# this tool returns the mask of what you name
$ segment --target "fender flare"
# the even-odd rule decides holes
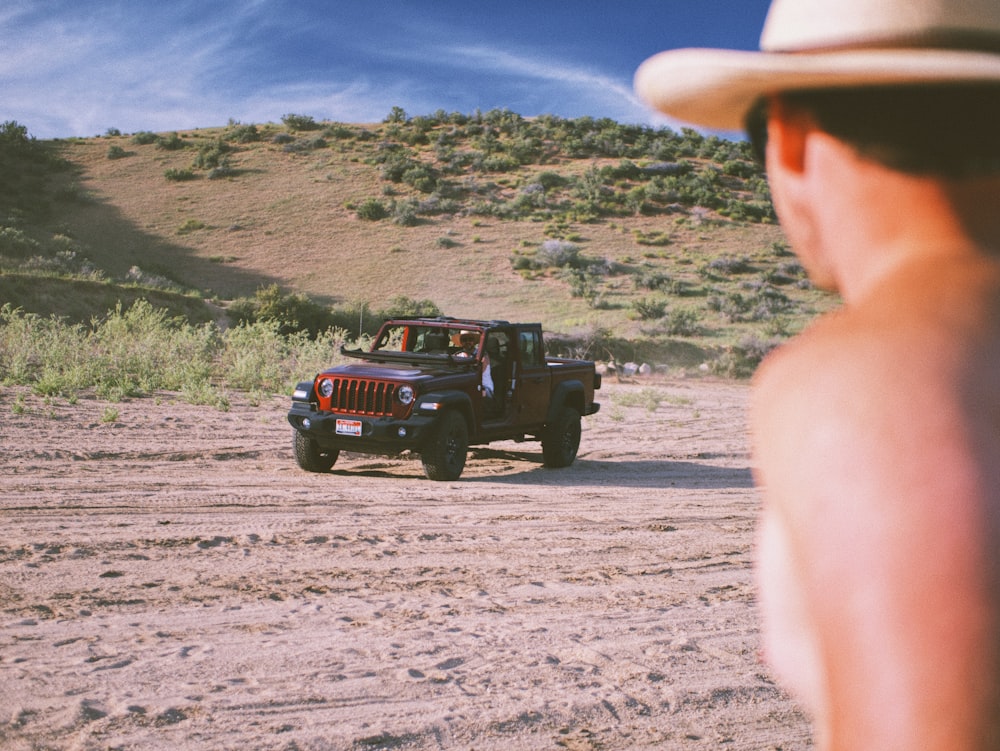
[[[570,379],[557,384],[552,393],[546,417],[546,424],[551,423],[559,409],[564,406],[569,406],[575,409],[583,415],[585,411],[584,398],[585,391],[582,381],[575,379]]]
[[[458,410],[465,420],[469,429],[470,436],[476,433],[472,401],[467,393],[460,391],[441,391],[437,392],[429,392],[418,397],[413,413],[414,415],[431,416],[436,416],[451,410]]]
[[[302,402],[315,404],[317,400],[314,389],[315,385],[315,381],[304,381],[297,384],[292,394],[292,402]]]

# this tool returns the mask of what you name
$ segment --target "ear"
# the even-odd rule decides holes
[[[820,213],[828,199],[828,177],[820,175],[817,166],[816,139],[820,131],[812,114],[775,96],[769,102],[767,157],[767,174],[774,206],[787,238],[815,284],[825,289],[835,288],[835,282],[827,266],[820,220]]]
[[[788,171],[795,176],[804,172],[806,165],[806,144],[809,133],[817,128],[812,116],[808,112],[790,105],[778,95],[769,99],[768,108],[769,112],[767,158],[769,171],[775,167]]]

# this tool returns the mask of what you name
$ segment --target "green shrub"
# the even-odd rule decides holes
[[[661,403],[668,400],[668,395],[661,390],[649,387],[645,387],[635,391],[627,391],[616,393],[613,399],[615,404],[624,407],[640,407],[644,408],[649,412],[655,412],[659,407]]]
[[[236,123],[231,125],[225,133],[224,138],[229,141],[243,144],[256,142],[260,140],[260,133],[255,124],[244,125]]]
[[[534,268],[534,263],[531,257],[516,253],[510,257],[512,268],[517,271],[526,271]]]
[[[166,150],[179,150],[185,148],[188,144],[175,132],[174,132],[166,136],[156,138],[156,147]]]
[[[234,176],[238,174],[238,171],[229,165],[228,160],[224,160],[221,165],[212,169],[208,172],[207,177],[210,180],[221,179]]]
[[[795,255],[786,241],[780,240],[778,241],[774,241],[771,246],[771,251],[775,257],[785,257]]]
[[[334,323],[329,310],[301,294],[286,294],[281,291],[277,283],[258,289],[252,299],[242,298],[232,303],[229,309],[230,313],[239,324],[252,324],[260,322],[272,322],[276,324],[278,333],[285,334],[303,332],[313,337]]]
[[[24,153],[30,150],[33,145],[33,139],[29,136],[27,127],[13,120],[0,123],[0,149],[9,153]]]
[[[509,172],[517,170],[522,164],[515,158],[505,154],[484,155],[476,162],[475,167],[477,170],[485,172]]]
[[[327,147],[326,141],[321,136],[316,136],[310,138],[294,139],[283,146],[283,150],[287,153],[303,153]]]
[[[782,313],[786,313],[794,307],[794,303],[782,292],[771,285],[767,283],[747,286],[745,295],[739,292],[711,295],[707,302],[709,309],[722,313],[731,322],[746,322],[767,321]]]
[[[727,160],[722,165],[722,170],[724,174],[731,176],[742,178],[749,178],[759,173],[760,168],[751,162],[743,160]]]
[[[368,198],[357,207],[356,214],[360,219],[372,221],[377,221],[385,218],[389,216],[389,212],[384,203],[374,198]]]
[[[393,106],[386,118],[382,121],[387,124],[402,124],[407,122],[407,115],[404,109],[398,106]]]
[[[387,308],[377,316],[381,319],[404,317],[434,317],[443,315],[440,308],[430,299],[418,300],[405,296],[397,296],[392,299]]]
[[[419,221],[417,214],[417,207],[415,203],[410,201],[400,201],[395,203],[393,210],[393,222],[401,226],[409,227],[417,225]]]
[[[323,129],[323,133],[326,137],[341,141],[351,139],[356,136],[356,132],[351,128],[341,124],[332,124]]]
[[[164,175],[167,180],[174,181],[185,181],[197,179],[197,177],[191,169],[170,168],[165,171]]]
[[[118,145],[111,145],[107,152],[107,158],[112,160],[126,157],[130,155],[124,148]]]
[[[662,290],[669,289],[672,282],[671,276],[663,272],[657,271],[644,271],[637,276],[634,281],[636,287],[641,289],[652,290]]]
[[[404,171],[401,177],[402,181],[410,185],[415,189],[424,193],[432,193],[437,186],[437,179],[432,170],[425,165],[419,165],[408,168]]]
[[[206,228],[205,222],[192,218],[188,218],[176,231],[176,233],[182,235]]]
[[[667,312],[663,320],[665,332],[669,335],[674,336],[683,336],[688,337],[697,335],[701,332],[700,317],[697,311],[689,308],[677,308]]]
[[[159,137],[155,133],[148,131],[139,131],[134,134],[131,139],[132,143],[139,145],[148,145],[156,143]]]
[[[282,122],[291,132],[316,130],[322,127],[312,116],[292,114],[287,114],[281,117]]]
[[[160,390],[178,391],[186,401],[228,410],[229,402],[225,390],[232,387],[254,392],[286,392],[297,382],[336,362],[340,345],[346,342],[347,332],[330,327],[314,338],[304,331],[283,334],[278,320],[245,321],[222,334],[214,324],[191,326],[140,300],[126,310],[120,303],[112,312],[86,326],[25,313],[7,304],[0,308],[0,384],[30,386],[39,395],[60,395],[74,401],[79,390],[94,389],[99,397],[115,401]],[[416,306],[430,310],[426,300]]]
[[[770,203],[766,203],[736,199],[728,199],[723,207],[718,209],[720,215],[736,221],[746,221],[755,222],[774,221],[776,216]]]
[[[712,260],[703,265],[699,270],[699,274],[706,278],[710,278],[729,277],[734,275],[745,274],[755,270],[751,263],[746,257],[738,258],[727,256],[723,256]]]
[[[562,187],[567,184],[567,179],[558,173],[551,171],[545,171],[536,176],[536,182],[541,185],[546,191]]]
[[[264,318],[253,322],[242,322],[226,331],[223,336],[225,345],[222,354],[222,365],[228,384],[236,389],[251,390],[262,388],[272,391],[280,391],[291,376],[287,368],[287,363],[298,338],[289,336],[285,326],[277,319]]]
[[[147,301],[139,300],[128,310],[119,305],[103,319],[93,321],[90,328],[22,313],[6,305],[0,312],[0,376],[5,384],[31,385],[38,394],[72,396],[82,389],[94,388],[100,397],[115,400],[147,393],[159,389],[178,389],[185,383],[207,379],[211,371],[215,327],[194,327],[169,318],[165,311],[153,309]]]
[[[647,233],[640,230],[634,230],[634,236],[637,244],[645,246],[656,246],[660,247],[669,245],[673,242],[670,233],[661,231],[655,231]]]
[[[666,312],[667,304],[665,300],[646,298],[641,298],[632,302],[632,309],[635,316],[641,320],[650,320],[662,318]]]
[[[194,161],[194,166],[200,169],[209,170],[222,166],[228,166],[227,155],[232,151],[232,147],[220,138],[210,143],[202,144],[199,148]]]
[[[764,358],[781,343],[776,340],[763,340],[756,336],[749,335],[736,344],[730,347],[718,358],[709,364],[713,373],[730,378],[747,378],[751,377]]]
[[[41,251],[41,246],[37,241],[25,234],[23,230],[10,227],[0,227],[0,255],[16,258],[25,258]]]
[[[600,290],[603,280],[600,275],[589,269],[568,269],[571,296],[581,298],[593,309],[598,309],[604,306],[604,300]]]

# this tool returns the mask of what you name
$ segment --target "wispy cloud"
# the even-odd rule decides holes
[[[599,72],[548,58],[514,54],[508,51],[494,47],[493,46],[459,46],[450,49],[457,65],[470,66],[486,73],[529,80],[542,83],[564,91],[568,90],[582,102],[600,102],[601,106],[594,109],[605,110],[610,105],[620,111],[645,112],[645,107],[634,94],[630,86],[620,80]]]
[[[317,6],[304,7],[277,0],[221,0],[207,4],[200,0],[177,0],[155,4],[107,3],[94,0],[14,0],[0,11],[0,120],[17,119],[39,137],[93,135],[114,126],[124,131],[180,129],[223,124],[230,117],[247,122],[266,122],[291,112],[354,122],[380,120],[396,105],[415,115],[442,109],[469,112],[476,108],[508,107],[522,114],[596,115],[635,122],[649,122],[649,112],[633,95],[630,81],[552,51],[533,48],[527,39],[513,46],[489,37],[490,29],[457,26],[454,15],[435,20],[430,13],[374,16],[384,4],[317,17]]]
[[[88,135],[111,126],[134,129],[190,127],[214,110],[211,82],[226,62],[238,64],[238,45],[232,35],[233,23],[205,17],[195,26],[183,24],[177,17],[153,18],[154,13],[140,17],[109,12],[85,19],[70,9],[55,17],[28,19],[22,14],[11,21],[17,33],[3,33],[4,56],[0,57],[0,87],[4,92],[1,115],[25,121],[34,133],[45,135]],[[184,14],[184,4],[172,5],[172,13]]]

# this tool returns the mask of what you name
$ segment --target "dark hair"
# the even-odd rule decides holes
[[[986,83],[957,84],[951,83],[789,92],[779,95],[790,104],[808,110],[824,131],[850,145],[862,156],[899,171],[916,174],[933,174],[948,177],[967,177],[1000,173],[1000,84]],[[747,128],[760,128],[761,111],[759,105],[748,114]]]

